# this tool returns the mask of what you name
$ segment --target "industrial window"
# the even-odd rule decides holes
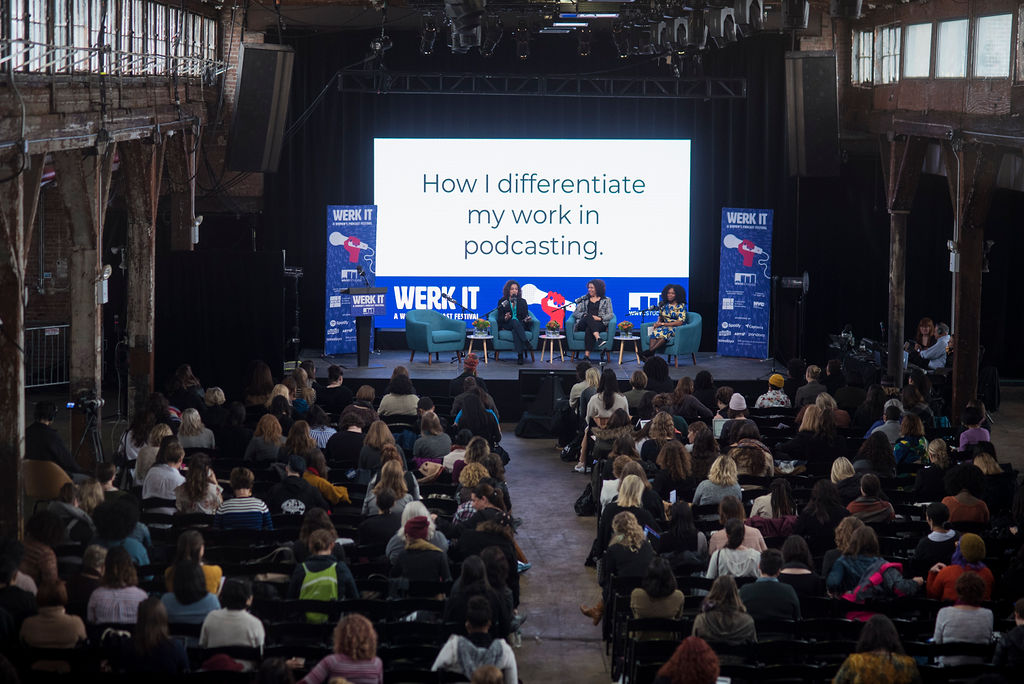
[[[966,77],[968,34],[969,22],[966,18],[941,22],[937,25],[936,51],[936,64],[935,77],[940,78],[962,78]]]
[[[65,48],[71,44],[70,21],[70,0],[56,0],[54,5],[53,40],[56,49],[53,56],[53,72],[60,73],[68,71],[70,51]]]
[[[1012,14],[1004,14],[977,18],[975,29],[974,60],[973,74],[975,77],[990,78],[1007,78],[1010,74]]]
[[[900,54],[901,48],[901,26],[895,25],[882,27],[878,31],[878,48],[879,62],[878,67],[879,75],[878,82],[884,84],[891,84],[899,81]]]
[[[27,47],[23,41],[27,41],[26,22],[26,9],[23,2],[12,2],[10,8],[10,22],[8,35],[11,41],[12,60],[15,69],[23,68],[27,60]]]
[[[906,27],[906,42],[903,56],[904,62],[902,75],[906,78],[927,78],[930,74],[931,48],[931,23],[910,25]]]
[[[872,31],[855,31],[853,35],[852,76],[851,80],[855,84],[870,84],[873,80],[873,59],[874,37]]]
[[[47,0],[28,0],[28,39],[30,43],[26,57],[28,61],[28,69],[32,71],[42,71],[46,65],[48,16],[47,9]]]

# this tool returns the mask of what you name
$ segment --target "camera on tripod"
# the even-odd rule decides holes
[[[76,401],[70,401],[66,403],[66,409],[79,409],[85,412],[94,412],[105,404],[105,400],[96,396],[94,392],[82,392]]]

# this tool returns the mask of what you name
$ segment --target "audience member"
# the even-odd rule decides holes
[[[393,577],[403,577],[412,582],[438,582],[451,580],[451,575],[448,558],[442,550],[428,541],[430,530],[430,520],[426,517],[420,516],[409,519],[404,525],[405,547],[398,554],[393,564],[391,573]]]
[[[34,460],[47,461],[57,464],[73,479],[80,481],[89,476],[81,468],[75,460],[57,430],[51,426],[56,417],[56,405],[49,401],[41,401],[36,404],[34,411],[35,421],[25,428],[25,460]]]
[[[326,530],[317,530],[310,535],[308,542],[309,557],[295,568],[289,582],[287,597],[292,598],[327,600],[345,600],[359,598],[359,592],[351,572],[346,564],[337,560],[332,554],[336,535]],[[322,623],[326,621],[326,615],[315,613],[307,613],[307,619],[313,623]]]
[[[329,504],[352,503],[346,486],[334,484],[328,479],[330,471],[323,453],[318,449],[310,452],[306,470],[301,477],[320,493]]]
[[[779,581],[792,586],[798,596],[819,597],[825,595],[825,586],[823,578],[814,571],[814,564],[810,549],[804,537],[794,534],[786,538],[781,550],[783,563],[779,576]]]
[[[303,478],[306,468],[306,462],[301,456],[294,454],[289,457],[285,469],[285,476],[280,483],[273,486],[268,493],[267,504],[273,511],[286,514],[303,515],[310,508],[317,507],[329,510],[329,505],[320,492]]]
[[[849,513],[840,500],[839,490],[831,480],[818,480],[813,486],[808,503],[799,514],[792,533],[806,538],[809,545],[818,552],[827,549],[832,542],[835,528]]]
[[[890,503],[880,498],[881,486],[879,479],[875,474],[870,472],[861,476],[861,496],[846,506],[849,513],[867,523],[890,521],[895,518],[895,511]]]
[[[726,541],[725,546],[712,553],[706,573],[707,578],[714,579],[723,575],[729,575],[735,577],[757,577],[760,553],[757,549],[749,548],[743,545],[745,528],[741,520],[733,518],[726,521],[725,526]]]
[[[755,403],[755,408],[759,409],[768,408],[791,408],[792,404],[790,398],[784,391],[785,379],[781,374],[775,373],[768,378],[769,389],[758,397]]]
[[[796,592],[789,584],[780,582],[780,574],[783,563],[783,554],[774,548],[761,552],[759,564],[759,576],[755,582],[744,585],[740,590],[740,597],[750,616],[755,620],[801,620],[800,601]]]
[[[107,548],[94,544],[87,547],[83,554],[80,571],[69,579],[67,586],[68,596],[68,613],[84,618],[87,614],[87,604],[92,593],[101,583],[104,572],[107,553]]]
[[[855,651],[846,658],[833,680],[837,684],[855,684],[871,682],[886,682],[890,684],[913,684],[921,681],[916,662],[912,657],[906,655],[895,627],[888,617],[876,614],[867,621],[862,629]]]
[[[939,610],[936,619],[933,640],[936,644],[951,643],[988,643],[992,640],[993,626],[993,614],[991,610],[980,606],[986,590],[985,582],[975,572],[965,572],[958,577],[955,584],[956,604]],[[967,656],[942,656],[939,661],[944,667],[983,662],[983,658]]]
[[[218,484],[216,475],[209,465],[209,457],[200,453],[192,456],[189,462],[189,467],[183,483],[175,489],[176,507],[182,513],[200,513],[213,515],[223,502],[222,487]]]
[[[251,582],[240,579],[230,579],[225,582],[220,595],[221,608],[211,611],[203,621],[198,645],[202,648],[217,648],[233,646],[252,647],[260,648],[264,645],[265,631],[262,621],[251,614],[247,610],[252,604],[253,595]]]
[[[913,556],[911,571],[912,576],[924,576],[936,563],[944,563],[951,559],[956,549],[956,531],[946,529],[949,517],[949,511],[944,503],[935,502],[928,505],[925,516],[931,531],[917,543]]]
[[[691,636],[682,640],[670,658],[658,671],[653,684],[715,684],[719,678],[720,667],[718,657],[710,646],[702,638]]]
[[[757,639],[754,620],[748,613],[740,597],[734,577],[729,575],[723,575],[716,578],[702,604],[700,613],[693,621],[692,636],[701,638],[712,644],[735,644],[756,643]]]
[[[744,505],[739,498],[730,495],[725,497],[719,502],[718,513],[719,522],[724,528],[715,531],[710,535],[708,552],[713,555],[717,550],[726,546],[727,532],[725,528],[727,522],[734,519],[743,524],[743,536],[742,543],[744,547],[761,552],[767,549],[762,533],[758,529],[745,524],[746,517]]]
[[[726,496],[742,497],[742,490],[738,482],[737,466],[734,459],[727,455],[717,457],[711,466],[707,478],[698,485],[694,493],[692,504],[696,506],[711,504],[717,504]]]
[[[96,625],[112,623],[117,624],[136,624],[139,608],[139,604],[147,598],[147,593],[137,586],[138,580],[136,569],[131,556],[123,547],[115,547],[108,550],[103,577],[100,585],[91,593],[87,607],[87,621],[91,624]],[[166,611],[161,610],[166,623]],[[158,604],[160,599],[154,599]]]
[[[483,596],[475,596],[468,601],[466,614],[466,637],[453,633],[439,652],[432,666],[431,670],[450,670],[461,673],[467,677],[471,677],[477,668],[484,665],[494,666],[502,671],[505,684],[516,684],[518,680],[518,672],[514,652],[504,639],[494,638],[490,635],[492,616],[490,604]]]
[[[956,584],[960,576],[968,572],[976,573],[984,583],[984,600],[991,600],[994,577],[991,571],[983,562],[986,554],[986,545],[981,537],[970,532],[961,536],[949,564],[939,562],[931,567],[927,576],[927,593],[929,598],[939,599],[948,601],[957,600]]]
[[[202,568],[196,560],[181,560],[175,563],[172,584],[172,592],[164,594],[161,599],[166,610],[169,623],[200,624],[204,621],[208,613],[219,608],[220,604],[215,594],[207,590],[206,579]]]
[[[277,460],[280,449],[284,447],[285,442],[280,422],[268,414],[260,418],[255,431],[245,450],[244,459],[258,464],[271,463]]]
[[[989,509],[985,501],[980,498],[985,495],[985,482],[984,475],[978,467],[968,462],[954,467],[946,473],[944,480],[946,490],[949,495],[942,499],[942,503],[946,505],[950,512],[950,523],[966,522],[971,523],[988,523],[990,519]]]
[[[233,490],[234,498],[227,500],[217,509],[214,520],[214,526],[223,529],[243,529],[266,530],[273,529],[273,523],[268,507],[262,500],[252,496],[252,490],[255,478],[253,472],[247,468],[237,467],[230,472],[230,484]]]
[[[1024,598],[1017,600],[1014,605],[1014,619],[1015,627],[1003,635],[997,644],[993,660],[993,664],[1000,668],[1006,668],[1012,673],[1019,675],[1024,671]]]
[[[127,673],[176,675],[189,672],[189,662],[184,642],[170,638],[168,616],[163,603],[157,597],[149,597],[141,601],[138,606],[138,612],[133,639],[124,643],[120,665]]]
[[[71,649],[87,639],[85,625],[79,616],[67,614],[68,595],[65,583],[59,580],[41,583],[36,597],[38,609],[38,614],[25,619],[20,630],[21,641],[27,646],[39,648]]]
[[[944,477],[950,466],[948,447],[945,441],[937,438],[928,443],[925,463],[917,472],[915,477],[914,492],[915,499],[919,501],[937,502],[942,499],[945,494]]]
[[[354,398],[351,390],[344,385],[343,369],[335,364],[331,364],[327,370],[328,383],[317,391],[317,403],[327,412],[334,415],[342,413],[352,402]]]
[[[204,578],[203,582],[207,592],[213,594],[219,594],[224,576],[221,566],[204,563],[205,547],[205,542],[201,533],[197,530],[185,530],[179,534],[177,541],[173,562],[165,571],[164,575],[167,591],[173,591],[175,568],[179,563],[189,562],[198,564],[202,572]]]
[[[178,432],[178,439],[183,449],[193,449],[197,448],[208,449],[216,449],[216,441],[213,431],[205,425],[198,410],[194,408],[185,408],[182,413],[181,423]]]

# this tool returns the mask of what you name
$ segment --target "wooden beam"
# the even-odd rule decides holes
[[[164,144],[148,144],[138,141],[119,144],[122,175],[125,182],[126,203],[128,208],[127,271],[127,328],[129,359],[128,409],[131,416],[143,405],[154,386],[155,264],[155,227],[164,161]]]
[[[101,396],[101,368],[102,324],[101,307],[97,296],[102,267],[101,258],[102,232],[108,198],[115,144],[104,144],[86,151],[76,150],[54,153],[53,158],[59,195],[70,220],[72,242],[69,261],[69,276],[71,308],[71,331],[69,377],[69,390],[72,400],[85,392]],[[85,417],[81,411],[72,412],[71,431],[71,448],[74,453],[86,426]],[[79,466],[91,472],[95,457],[87,439],[78,457]]]
[[[957,423],[966,403],[977,398],[980,354],[980,338],[982,267],[984,248],[984,226],[991,205],[1002,150],[991,146],[972,144],[964,144],[954,141],[943,145],[943,153],[954,211],[954,219],[959,222],[958,250],[959,256],[959,270],[954,273],[954,302],[955,322],[953,352],[952,420]]]
[[[898,388],[903,384],[903,347],[905,331],[905,295],[906,275],[907,219],[920,178],[926,146],[926,139],[914,137],[892,136],[881,140],[881,156],[886,188],[888,210],[890,215],[889,302],[888,306],[889,332],[887,344],[887,373]]]
[[[192,251],[194,247],[192,240],[192,228],[195,218],[195,185],[196,167],[195,142],[197,133],[190,131],[182,131],[166,140],[166,176],[170,189],[171,227],[170,241],[172,250],[181,251]]]
[[[24,259],[26,246],[24,225],[25,213],[25,172],[20,155],[4,155],[0,160],[0,178],[14,177],[0,185],[0,309],[0,482],[0,535],[18,537],[22,528],[22,495],[21,464],[24,454],[25,404],[24,387]]]

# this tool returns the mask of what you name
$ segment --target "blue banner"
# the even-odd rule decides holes
[[[717,335],[717,350],[720,355],[763,359],[768,357],[769,347],[771,276],[771,250],[773,209],[751,209],[723,208],[721,223],[722,241],[721,245],[719,294],[720,302]]]
[[[376,278],[376,286],[388,288],[387,297],[388,315],[377,318],[375,325],[380,328],[404,328],[405,313],[414,309],[433,309],[457,320],[465,320],[467,325],[477,318],[485,318],[500,301],[504,284],[511,277],[519,282],[523,299],[543,327],[552,319],[563,326],[574,310],[573,299],[586,294],[587,278],[558,276],[521,276],[510,274],[496,277],[383,277]],[[607,296],[612,300],[614,312],[619,322],[628,319],[638,326],[642,322],[653,322],[658,314],[642,311],[657,305],[662,288],[670,282],[663,278],[619,278],[605,278]],[[671,281],[687,290],[688,277],[676,277]],[[448,301],[445,296],[452,298],[467,311]]]
[[[327,241],[325,282],[326,288],[325,311],[325,354],[356,353],[356,338],[355,321],[350,315],[353,303],[351,295],[343,294],[339,290],[374,284],[377,258],[376,251],[376,205],[338,206],[327,206]]]

